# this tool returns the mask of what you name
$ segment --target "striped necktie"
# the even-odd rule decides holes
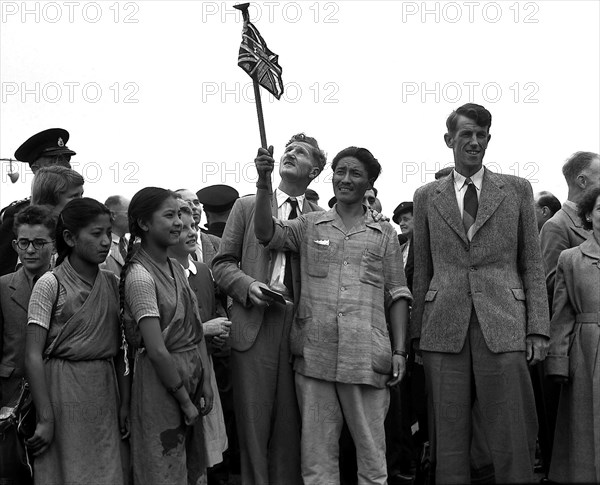
[[[476,219],[478,208],[477,190],[474,184],[470,178],[467,178],[464,185],[468,185],[464,196],[463,207],[463,223],[469,242],[472,238],[474,229],[474,224]]]

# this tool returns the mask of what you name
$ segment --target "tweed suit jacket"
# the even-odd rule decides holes
[[[212,263],[213,276],[220,289],[232,298],[230,342],[232,348],[239,351],[247,350],[253,345],[263,320],[264,308],[252,305],[248,295],[249,287],[255,280],[268,284],[272,271],[276,253],[264,247],[256,238],[254,230],[255,196],[246,196],[236,201],[229,216],[221,241],[220,248]],[[300,267],[298,254],[291,252],[291,259],[294,300],[296,305],[300,295]],[[317,205],[305,199],[302,212],[304,213],[321,210]],[[277,202],[274,194],[272,200],[272,215],[277,217]]]
[[[563,250],[578,246],[592,236],[592,232],[584,229],[581,221],[575,210],[563,203],[562,208],[550,219],[544,224],[540,233],[540,242],[546,277],[546,284],[550,305],[552,305],[558,259]]]
[[[202,247],[202,256],[203,262],[209,266],[209,267],[218,251],[221,239],[211,234],[204,233],[200,232],[199,237],[200,243]]]
[[[467,238],[455,195],[453,174],[419,188],[414,195],[414,240],[415,263],[413,288],[414,302],[411,325],[411,339],[420,338],[420,349],[428,351],[456,353],[461,351],[467,335],[472,307],[474,306],[487,347],[494,353],[526,350],[526,335],[536,334],[549,336],[549,322],[548,307],[531,186],[524,178],[496,174],[485,168],[474,232],[471,242]]]
[[[25,335],[26,337],[28,306],[32,290],[29,285],[24,269],[21,268],[15,272],[0,277],[0,377],[4,378],[24,376]]]

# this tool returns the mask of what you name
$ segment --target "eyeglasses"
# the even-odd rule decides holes
[[[54,240],[49,241],[41,239],[30,240],[28,239],[20,239],[14,241],[19,249],[24,251],[28,249],[31,244],[35,250],[40,250],[44,248],[46,244],[54,243]]]

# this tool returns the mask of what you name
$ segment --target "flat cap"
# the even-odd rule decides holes
[[[394,210],[392,220],[397,224],[399,224],[399,217],[404,213],[409,212],[413,213],[413,202],[411,201],[407,201],[399,204]]]

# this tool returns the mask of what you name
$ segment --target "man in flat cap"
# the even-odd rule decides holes
[[[235,203],[224,231],[219,251],[213,262],[213,275],[219,287],[233,298],[231,317],[232,324],[230,337],[234,403],[241,455],[242,485],[283,484],[290,485],[301,484],[299,414],[292,367],[290,360],[289,336],[294,308],[300,296],[300,268],[298,255],[266,249],[256,238],[254,229],[255,195],[238,199]],[[295,136],[287,143],[279,168],[281,182],[272,197],[272,214],[282,220],[321,209],[305,198],[305,190],[324,168],[326,157],[314,138],[300,134]],[[260,290],[270,285],[286,285],[289,299],[286,304],[270,303],[270,299]]]
[[[35,175],[40,168],[52,165],[61,165],[71,169],[70,158],[77,153],[65,146],[70,136],[67,130],[60,128],[51,128],[38,133],[29,138],[16,150],[14,157],[19,161],[29,164],[30,168]],[[13,250],[11,242],[14,237],[13,230],[14,215],[30,204],[30,197],[13,202],[8,206],[0,211],[0,276],[14,271],[17,263],[17,253]]]
[[[196,195],[199,201],[203,206],[207,221],[206,227],[206,231],[203,231],[221,238],[223,234],[224,228],[232,208],[235,202],[239,197],[238,191],[227,185],[219,184],[206,187],[198,191]]]

